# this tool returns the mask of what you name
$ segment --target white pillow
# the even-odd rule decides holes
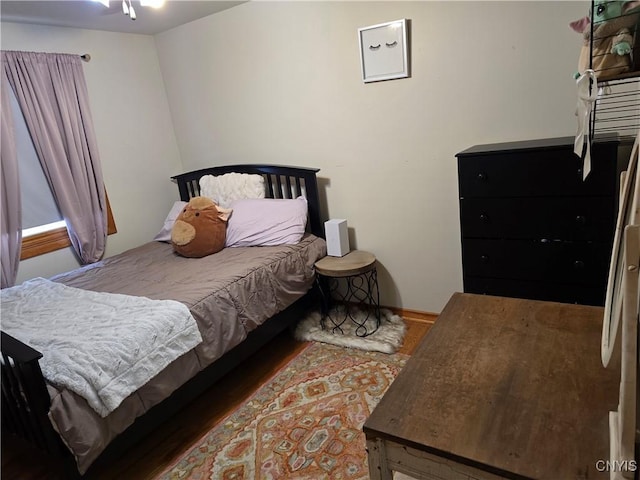
[[[152,240],[158,241],[171,242],[171,231],[177,217],[181,212],[187,204],[187,202],[181,201],[176,201],[172,207],[170,211],[165,220],[163,227],[159,233]]]
[[[307,200],[302,196],[295,199],[245,199],[235,201],[232,205],[233,211],[227,225],[226,239],[225,246],[230,247],[255,246],[267,246],[298,243],[304,234],[307,220]]]
[[[200,188],[200,194],[211,199],[218,205],[225,208],[230,208],[232,203],[237,200],[244,199],[250,199],[265,198],[265,193],[264,178],[260,175],[232,173],[217,176],[211,175],[202,176],[199,182]]]

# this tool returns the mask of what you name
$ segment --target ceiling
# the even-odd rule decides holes
[[[0,20],[10,22],[27,23],[129,33],[153,35],[192,21],[238,5],[246,2],[240,1],[206,0],[167,0],[162,8],[156,9],[140,5],[139,0],[126,0],[128,6],[130,2],[136,13],[136,21],[123,14],[122,0],[111,0],[108,8],[98,2],[91,0],[72,0],[20,1],[2,0],[0,4]]]

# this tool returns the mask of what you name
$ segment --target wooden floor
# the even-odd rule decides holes
[[[195,442],[221,420],[242,404],[253,392],[300,352],[307,344],[294,340],[286,331],[238,368],[242,373],[230,374],[196,400],[178,415],[169,420],[117,462],[100,469],[88,478],[99,480],[124,479],[146,480],[154,478],[177,459]],[[2,436],[2,480],[65,480],[61,466],[50,461],[42,460],[41,454]],[[431,319],[418,318],[413,319],[405,317],[408,329],[401,352],[411,354],[430,327],[435,316]]]

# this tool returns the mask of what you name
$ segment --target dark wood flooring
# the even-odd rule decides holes
[[[91,480],[123,479],[132,480],[145,480],[154,478],[183,454],[194,443],[222,419],[245,402],[248,397],[304,348],[305,343],[296,341],[286,331],[202,395],[180,413],[166,422],[155,432],[111,465],[103,467],[90,476]],[[2,480],[66,480],[60,464],[45,458],[39,453],[11,438],[2,436]],[[411,354],[433,322],[421,318],[416,320],[405,318],[408,328],[402,353]]]

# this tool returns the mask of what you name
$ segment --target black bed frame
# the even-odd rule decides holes
[[[50,397],[38,362],[43,354],[1,331],[2,364],[1,368],[2,390],[1,410],[2,434],[20,437],[47,454],[64,461],[67,478],[81,478],[71,454],[53,428],[47,415],[50,405]],[[112,442],[91,466],[85,476],[90,476],[94,470],[120,456],[170,417],[174,415],[234,368],[303,316],[314,300],[310,292],[289,307],[268,320],[249,334],[246,339],[182,386],[169,397],[138,418],[130,427]],[[301,195],[306,197],[309,211],[308,230],[317,236],[324,237],[316,176],[318,169],[268,165],[231,165],[203,169],[171,177],[178,185],[181,199],[185,201],[200,194],[199,180],[204,174],[219,175],[232,172],[262,175],[265,180],[266,198],[295,198]]]

